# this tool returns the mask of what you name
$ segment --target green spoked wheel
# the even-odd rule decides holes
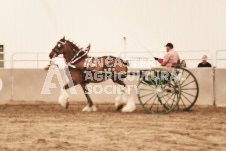
[[[176,76],[166,69],[164,68],[154,68],[149,71],[145,71],[140,77],[137,90],[138,100],[139,98],[140,103],[145,110],[150,113],[157,114],[164,114],[168,113],[174,109],[177,106],[180,99],[180,94],[181,90],[179,81],[175,80]]]
[[[186,111],[190,109],[195,103],[197,100],[199,93],[199,88],[197,80],[193,74],[188,70],[184,68],[178,67],[176,70],[177,78],[180,84],[181,90],[181,96],[178,105],[176,109],[179,110]]]

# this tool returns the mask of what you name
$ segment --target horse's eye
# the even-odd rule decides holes
[[[61,44],[58,44],[58,48],[61,48]]]

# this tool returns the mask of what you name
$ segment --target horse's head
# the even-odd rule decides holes
[[[64,36],[62,39],[58,41],[54,48],[52,50],[49,55],[50,59],[51,59],[58,56],[58,55],[63,54],[64,54],[65,50],[65,47],[66,41]]]
[[[72,63],[77,61],[88,54],[90,47],[90,45],[89,44],[85,51],[84,49],[83,51],[83,48],[79,48],[77,45],[72,42],[68,41],[70,40],[65,40],[65,37],[62,38],[62,39],[58,41],[54,48],[52,50],[49,55],[50,59],[54,58],[61,54],[63,54],[64,58],[65,58],[66,62],[72,62]]]

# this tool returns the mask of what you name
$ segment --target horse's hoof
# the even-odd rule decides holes
[[[93,112],[97,111],[96,105],[95,107],[93,104],[92,109],[92,111],[95,111]]]
[[[65,102],[67,103],[60,103],[60,104],[63,108],[68,109],[69,105],[69,102]]]
[[[116,110],[119,111],[123,108],[124,104],[123,104],[116,106]]]
[[[67,94],[60,94],[59,99],[58,101],[60,105],[66,109],[67,109],[69,105],[68,98],[69,100],[69,95]]]
[[[115,100],[115,107],[117,111],[121,110],[123,107],[123,106],[127,104],[127,95],[125,94],[121,95],[118,95]]]
[[[87,107],[84,107],[82,111],[85,112],[90,112],[91,111],[91,107],[90,109],[89,105],[85,106]]]
[[[136,105],[134,104],[129,103],[120,111],[125,112],[132,112],[136,110]]]
[[[67,101],[66,106],[65,108],[68,109],[69,105],[69,101],[68,103]]]
[[[96,107],[94,105],[90,107],[88,104],[86,107],[84,107],[82,111],[85,112],[97,111]]]
[[[117,111],[121,110],[124,105],[126,105],[126,102],[121,100],[119,100],[115,102],[115,106],[116,110],[119,110]]]
[[[129,107],[125,107],[120,111],[125,112],[132,112],[136,109],[127,108]]]
[[[136,107],[135,102],[133,96],[134,95],[130,95],[128,98],[128,101],[126,105],[121,111],[124,112],[132,112],[136,110]]]

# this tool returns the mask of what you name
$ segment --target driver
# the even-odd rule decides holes
[[[161,65],[162,66],[166,66],[167,68],[171,70],[175,68],[172,68],[172,65],[175,63],[180,63],[180,59],[178,53],[179,52],[174,51],[173,47],[174,49],[174,47],[172,43],[168,43],[165,45],[167,53],[164,57],[164,59],[154,57],[156,61],[157,60]]]

